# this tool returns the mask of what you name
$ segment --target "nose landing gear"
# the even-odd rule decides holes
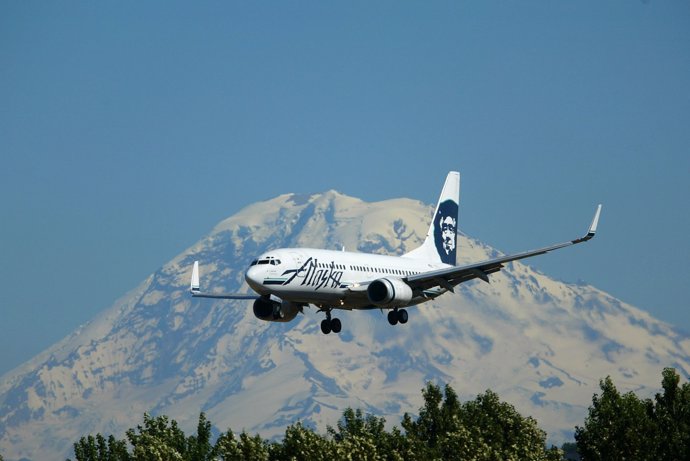
[[[321,330],[324,334],[328,334],[331,332],[336,333],[336,334],[340,332],[342,327],[341,321],[337,318],[331,318],[331,308],[327,309],[323,309],[326,314],[326,318],[321,323]]]
[[[391,325],[395,325],[398,323],[403,324],[407,323],[408,319],[408,314],[406,310],[402,309],[395,308],[389,311],[387,317],[388,321]]]

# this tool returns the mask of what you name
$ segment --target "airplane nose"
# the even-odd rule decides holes
[[[261,285],[260,276],[260,268],[255,265],[250,267],[249,267],[245,274],[245,279],[248,284],[256,291]]]

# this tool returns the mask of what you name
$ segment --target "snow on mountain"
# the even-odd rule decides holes
[[[687,379],[690,375],[690,337],[590,285],[559,282],[517,261],[491,277],[490,285],[480,281],[466,283],[434,302],[409,309],[410,321],[407,325],[390,326],[380,311],[338,312],[344,332],[324,336],[318,326],[323,316],[310,309],[288,324],[265,323],[253,317],[251,302],[193,299],[187,294],[192,261],[201,260],[202,286],[223,291],[247,291],[243,271],[254,256],[271,248],[296,246],[400,254],[420,244],[433,209],[419,202],[406,199],[369,203],[331,191],[312,195],[287,194],[250,206],[218,224],[209,235],[173,259],[101,315],[43,353],[0,379],[0,451],[6,459],[63,459],[71,454],[71,444],[82,435],[99,432],[123,437],[125,429],[139,424],[145,411],[172,416],[188,431],[192,431],[201,410],[221,429],[248,430],[269,437],[281,434],[286,425],[300,419],[324,429],[326,424],[334,424],[348,405],[383,416],[396,425],[404,412],[416,412],[421,404],[421,389],[427,380],[451,384],[465,400],[490,387],[524,413],[534,416],[555,443],[565,440],[582,421],[600,379],[610,374],[619,387],[646,395],[658,390],[662,367],[673,366]],[[459,242],[459,264],[495,257],[497,251],[463,234]],[[568,258],[567,250],[551,257]]]

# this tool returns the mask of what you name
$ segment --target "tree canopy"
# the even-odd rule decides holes
[[[546,448],[546,434],[532,417],[524,417],[510,404],[502,401],[495,392],[488,390],[472,400],[461,402],[453,387],[428,383],[422,391],[423,403],[417,415],[405,414],[399,426],[387,431],[385,418],[363,413],[360,409],[346,408],[335,427],[328,426],[325,434],[320,434],[307,424],[299,421],[286,427],[282,440],[270,441],[243,431],[238,434],[229,429],[212,440],[212,425],[203,412],[199,416],[196,434],[187,437],[173,418],[144,414],[144,423],[127,431],[125,440],[99,434],[81,437],[74,445],[74,456],[77,461],[212,461],[344,460],[353,461],[455,460],[499,461],[555,461],[563,459],[563,452],[555,447]],[[680,377],[673,368],[665,368],[662,374],[662,391],[653,398],[641,399],[632,392],[620,394],[610,376],[600,381],[601,394],[594,394],[584,425],[575,427],[576,456],[573,444],[565,444],[569,459],[579,455],[582,460],[690,460],[690,383],[680,384]]]
[[[600,382],[601,395],[595,394],[583,427],[576,427],[575,436],[577,447],[583,461],[598,460],[657,460],[678,461],[690,459],[690,384],[686,383],[680,386],[680,377],[674,368],[665,368],[662,373],[662,385],[663,393],[657,393],[653,399],[642,399],[632,392],[621,395],[609,376]]]
[[[388,432],[385,418],[365,413],[358,409],[347,408],[335,427],[328,427],[325,434],[320,434],[307,425],[297,422],[288,426],[281,441],[269,441],[243,431],[237,436],[230,428],[211,443],[211,423],[201,412],[195,435],[186,436],[175,421],[163,415],[155,417],[145,414],[143,424],[126,431],[126,439],[118,440],[114,436],[90,435],[83,437],[74,444],[74,455],[77,461],[147,461],[178,460],[185,461],[233,460],[269,461],[276,460],[312,461],[325,460],[372,461],[433,460],[560,460],[560,451],[555,448],[546,449],[545,442],[546,434],[531,417],[522,417],[513,406],[500,400],[497,394],[489,390],[472,401],[461,403],[452,387],[448,385],[443,389],[429,382],[422,392],[424,403],[416,417],[406,413],[402,421],[402,430],[395,426]]]

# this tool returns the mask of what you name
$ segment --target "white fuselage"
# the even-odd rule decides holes
[[[404,257],[304,248],[273,250],[262,255],[246,270],[245,279],[252,289],[263,296],[274,295],[285,301],[345,309],[375,308],[369,300],[365,289],[358,289],[362,283],[382,278],[402,280],[409,276],[451,266],[441,263],[431,263],[426,261]],[[416,293],[408,305],[414,305],[444,293],[445,289],[438,288],[422,293]]]

